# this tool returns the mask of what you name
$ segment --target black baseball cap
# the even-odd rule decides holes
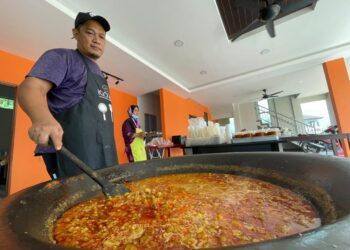
[[[90,20],[94,20],[101,24],[104,29],[106,32],[110,30],[110,26],[108,22],[104,17],[97,15],[94,14],[90,12],[79,12],[75,20],[75,28],[76,28],[80,25],[81,25]]]

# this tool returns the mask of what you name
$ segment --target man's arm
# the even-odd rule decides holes
[[[27,77],[18,88],[18,100],[20,105],[25,112],[30,118],[32,122],[32,125],[28,132],[30,138],[36,143],[40,145],[48,145],[49,138],[51,138],[55,148],[57,150],[61,149],[62,145],[62,140],[63,130],[61,126],[53,116],[49,110],[47,100],[47,92],[54,86],[51,82],[34,77]]]

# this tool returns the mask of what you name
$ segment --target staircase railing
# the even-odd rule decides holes
[[[273,127],[288,128],[290,131],[292,135],[305,134],[316,134],[317,132],[316,128],[300,121],[296,120],[293,118],[279,113],[273,110],[271,110],[258,104],[255,105],[255,106],[257,118],[257,122],[261,122],[260,123],[261,126]]]

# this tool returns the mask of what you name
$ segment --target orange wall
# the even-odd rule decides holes
[[[39,183],[49,180],[49,177],[47,173],[41,157],[34,157],[33,153],[34,151],[35,145],[28,137],[27,131],[31,124],[30,120],[19,106],[16,103],[13,140],[13,146],[11,154],[8,182],[8,193],[10,194]],[[10,83],[14,85],[19,85],[31,68],[34,62],[18,56],[0,50],[0,82]],[[137,98],[114,89],[111,89],[111,94],[113,105],[115,128],[115,133],[119,163],[126,163],[127,159],[124,153],[124,143],[122,139],[121,129],[122,123],[127,117],[127,108],[132,104],[136,104]]]
[[[343,58],[325,62],[323,66],[327,81],[329,90],[338,127],[340,133],[350,133],[350,105],[349,101],[350,91],[350,82],[345,62]],[[347,141],[343,141],[344,148],[345,154],[348,158],[350,156],[350,152],[348,143],[344,143]]]
[[[27,131],[31,124],[30,120],[16,102],[14,123],[12,153],[10,150],[10,164],[8,178],[8,193],[13,193],[19,190],[32,185],[48,180],[49,178],[46,172],[45,167],[41,159],[33,157],[33,153],[35,146],[28,137]],[[18,86],[32,66],[33,62],[24,58],[11,54],[4,51],[0,51],[0,81],[10,83]]]
[[[160,105],[162,120],[162,127],[163,137],[171,140],[172,135],[188,135],[188,123],[189,115],[191,115],[199,117],[203,117],[205,111],[208,113],[208,119],[211,120],[211,115],[210,115],[207,107],[197,103],[190,99],[186,99],[179,96],[165,89],[160,89]],[[172,149],[172,155],[182,155],[182,151],[179,149]]]

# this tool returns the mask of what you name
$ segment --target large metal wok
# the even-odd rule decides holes
[[[302,194],[313,202],[322,217],[323,226],[315,230],[306,233],[284,238],[251,245],[241,246],[233,249],[350,249],[350,160],[333,157],[325,157],[295,153],[225,153],[219,154],[198,155],[155,160],[139,163],[130,164],[120,167],[112,167],[100,171],[101,175],[113,181],[127,181],[168,174],[200,172],[211,172],[235,174],[254,177],[287,187]],[[43,183],[10,196],[0,202],[0,249],[65,249],[52,243],[51,233],[52,225],[61,214],[70,207],[82,201],[102,194],[100,187],[85,175]]]

